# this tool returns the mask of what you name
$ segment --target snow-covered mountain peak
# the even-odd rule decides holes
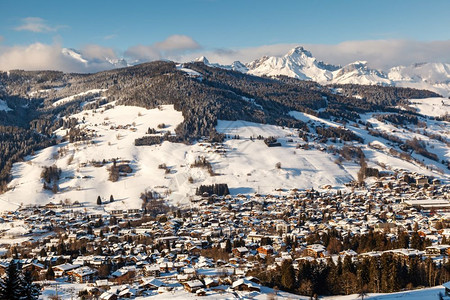
[[[308,57],[313,58],[311,52],[305,49],[301,46],[297,46],[289,51],[285,56],[291,56],[304,55]]]
[[[248,71],[248,69],[242,62],[238,61],[234,61],[231,65],[232,70],[237,71],[244,73],[247,73]]]
[[[255,69],[265,62],[265,61],[270,58],[267,56],[262,56],[261,58],[257,59],[246,64],[246,67],[250,70]]]
[[[359,66],[367,66],[368,62],[363,60],[359,61],[356,61],[352,63],[348,64],[350,65]]]
[[[86,58],[83,53],[74,49],[68,48],[63,48],[61,51],[62,54],[83,64],[87,67],[98,66],[102,66],[102,68],[110,69],[131,66],[124,58],[107,57],[97,58]]]
[[[345,66],[338,70],[333,73],[333,82],[343,84],[350,84],[385,85],[389,85],[392,83],[386,74],[380,71],[375,69],[371,69],[368,65],[367,61],[356,61]]]
[[[64,48],[61,50],[62,54],[63,54],[72,58],[76,60],[85,64],[88,64],[88,62],[84,57],[83,59],[82,54],[74,49],[68,48]]]
[[[248,69],[243,63],[239,61],[235,61],[230,65],[223,65],[216,63],[210,63],[210,62],[205,56],[201,56],[201,57],[195,59],[193,62],[200,62],[208,66],[213,67],[219,68],[227,70],[232,70],[237,71],[242,73],[246,73],[248,70]]]
[[[193,60],[195,61],[193,62],[201,62],[205,64],[206,65],[210,65],[210,63],[208,59],[204,56],[202,56]]]
[[[123,58],[119,58],[121,59],[115,58],[109,58],[105,57],[105,60],[111,64],[112,65],[119,68],[122,67],[132,66]]]
[[[304,80],[313,80],[321,83],[330,81],[332,79],[332,75],[327,65],[317,60],[311,53],[300,46],[298,46],[290,50],[287,54],[282,57],[264,57],[252,62],[247,65],[250,74],[261,76],[263,75],[270,76],[275,76],[282,75],[296,78]]]

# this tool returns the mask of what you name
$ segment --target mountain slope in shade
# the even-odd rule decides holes
[[[392,81],[388,77],[386,74],[378,70],[369,68],[366,61],[359,61],[349,64],[334,72],[332,82],[339,84],[364,84],[369,85],[374,84],[387,85],[391,85]]]
[[[296,47],[288,52],[287,54],[282,57],[264,57],[248,64],[247,67],[249,69],[248,73],[253,75],[262,76],[274,76],[281,75],[306,80],[312,80],[321,83],[329,82],[333,77],[332,72],[339,68],[335,66],[326,64],[317,60],[310,52],[301,47]]]

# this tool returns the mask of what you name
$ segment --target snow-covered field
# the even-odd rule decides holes
[[[413,104],[411,106],[417,109],[418,113],[429,116],[439,117],[450,113],[450,99],[446,98],[428,98],[424,99],[414,99],[410,100]]]
[[[439,293],[445,294],[445,290],[443,286],[436,286],[438,287],[427,288],[409,291],[393,293],[383,294],[369,294],[363,298],[365,299],[370,300],[439,300]],[[356,293],[352,295],[344,296],[331,296],[322,298],[325,300],[355,300],[362,299]]]
[[[293,299],[306,300],[311,298],[306,296],[302,296],[281,291],[275,291],[270,288],[262,286],[260,292],[241,292],[239,291],[211,289],[207,290],[206,296],[201,296],[185,291],[180,285],[171,291],[159,293],[155,290],[149,295],[134,298],[138,300],[151,299],[159,300],[168,299],[178,300],[191,299],[206,299],[211,300],[240,299],[257,299],[261,300],[272,299]],[[372,300],[437,300],[440,293],[444,294],[445,289],[441,286],[435,287],[402,292],[385,294],[379,294],[371,293],[366,295],[363,299]],[[58,283],[56,287],[56,282],[47,282],[40,299],[49,299],[57,294],[62,299],[75,299],[79,291],[92,288],[85,284]],[[355,294],[343,296],[329,296],[321,297],[318,299],[331,300],[359,300],[362,298]],[[113,286],[110,290],[120,289],[120,286]]]

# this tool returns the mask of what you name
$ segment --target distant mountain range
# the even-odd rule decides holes
[[[310,52],[301,47],[296,47],[281,57],[271,57],[265,56],[246,64],[237,61],[230,65],[226,65],[212,64],[204,57],[197,59],[209,66],[238,71],[258,76],[266,76],[273,77],[282,75],[299,79],[315,81],[321,84],[350,84],[377,85],[407,87],[422,89],[427,89],[438,93],[444,96],[450,96],[450,64],[446,63],[418,63],[408,66],[397,66],[390,69],[386,72],[370,68],[367,61],[357,61],[344,66],[337,66],[317,60]]]
[[[303,80],[315,81],[321,84],[351,84],[397,86],[431,90],[446,97],[450,96],[450,64],[434,62],[413,64],[409,66],[399,66],[393,67],[386,72],[368,67],[370,62],[362,61],[357,61],[344,66],[337,66],[320,61],[314,57],[312,53],[300,46],[292,49],[282,57],[272,56],[264,56],[246,64],[239,61],[236,61],[229,65],[223,65],[216,63],[212,63],[204,56],[197,58],[194,62],[202,62],[207,66],[227,69],[258,76],[276,77],[282,75]],[[86,58],[79,52],[73,49],[64,48],[62,53],[87,66],[100,65],[107,69],[112,69],[135,65],[139,62],[130,62],[125,59],[109,58],[90,60]]]
[[[67,56],[74,60],[83,64],[87,67],[95,65],[101,65],[105,69],[112,69],[125,67],[134,65],[136,63],[130,63],[123,58],[119,59],[115,58],[105,57],[102,59],[88,59],[84,57],[80,52],[74,49],[68,48],[62,48],[62,54]]]

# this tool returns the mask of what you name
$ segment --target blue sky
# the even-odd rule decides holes
[[[35,43],[82,49],[88,45],[95,45],[111,49],[117,56],[136,55],[136,51],[127,51],[139,45],[152,46],[151,51],[155,50],[154,45],[163,42],[173,35],[187,37],[197,44],[189,44],[186,49],[175,44],[176,51],[168,50],[168,44],[164,44],[165,50],[157,55],[147,53],[143,57],[149,59],[155,57],[212,51],[217,54],[221,50],[253,48],[270,45],[335,45],[349,41],[386,40],[405,40],[419,42],[446,41],[450,40],[450,1],[334,1],[245,1],[183,0],[149,1],[92,1],[0,1],[0,47],[26,47]],[[145,50],[141,46],[139,54]]]

